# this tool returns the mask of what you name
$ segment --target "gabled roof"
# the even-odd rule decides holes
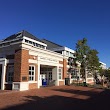
[[[24,30],[22,31],[17,33],[10,36],[3,40],[5,41],[12,40],[18,38],[22,38],[24,36],[38,41],[43,43],[45,42],[41,42],[43,41],[39,39],[30,33]]]
[[[48,40],[44,39],[42,39],[42,43],[43,42],[47,44],[47,49],[57,48],[60,47],[64,47],[60,45]]]

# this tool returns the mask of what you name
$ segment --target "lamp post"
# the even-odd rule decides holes
[[[87,82],[87,78],[86,67],[86,55],[83,56],[84,60],[84,69],[85,81],[85,87]]]

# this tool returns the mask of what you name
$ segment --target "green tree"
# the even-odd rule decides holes
[[[100,65],[99,60],[97,53],[98,55],[98,51],[94,49],[90,49],[90,48],[87,43],[87,39],[85,38],[81,39],[83,40],[78,40],[78,42],[76,44],[76,57],[77,61],[81,63],[81,73],[83,77],[83,79],[84,77],[86,81],[86,75],[87,71],[92,72],[90,73],[95,73],[96,71],[96,69],[97,71]]]
[[[108,77],[109,81],[110,79],[110,69],[106,69],[105,72],[105,76]]]
[[[87,61],[87,67],[88,71],[92,72],[94,76],[96,76],[94,75],[98,72],[100,65],[98,55],[98,51],[94,49],[90,49],[87,55],[87,59],[88,63]]]
[[[106,70],[104,68],[103,70],[101,66],[99,69],[99,74],[102,78],[103,74],[105,77],[105,74]]]
[[[86,57],[90,49],[90,48],[87,43],[87,39],[85,38],[81,39],[83,40],[78,40],[78,42],[76,44],[76,57],[77,61],[81,63],[81,73],[83,77],[84,79],[85,77],[85,68],[87,60],[87,58]]]

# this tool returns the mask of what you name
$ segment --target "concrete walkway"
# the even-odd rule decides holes
[[[110,109],[109,105],[110,101],[110,91],[108,90],[99,89],[93,88],[84,87],[72,86],[62,86],[58,87],[46,87],[39,89],[35,89],[27,91],[20,92],[16,91],[12,92],[10,91],[5,93],[0,93],[0,110],[60,110],[58,109],[65,110],[89,110],[87,109],[94,110],[100,110],[98,109],[108,110]]]

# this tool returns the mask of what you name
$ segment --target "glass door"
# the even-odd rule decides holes
[[[47,71],[48,77],[48,85],[51,85],[52,79],[52,68],[48,68],[48,73]]]
[[[49,77],[49,81],[52,81],[52,72],[48,72]]]

